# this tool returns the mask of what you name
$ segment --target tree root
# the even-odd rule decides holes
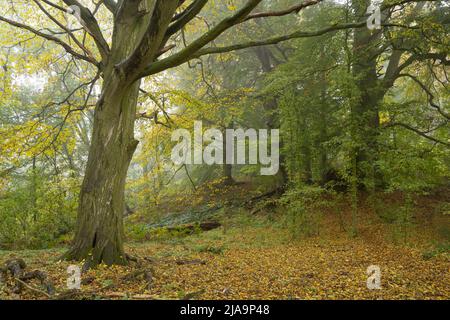
[[[153,269],[140,269],[142,270],[137,270],[129,274],[122,277],[121,281],[124,282],[129,282],[137,280],[145,280],[146,282],[146,286],[147,290],[149,290],[153,288],[153,273],[154,273]]]
[[[52,296],[46,292],[32,286],[27,284],[26,282],[21,280],[17,278],[14,278],[15,282],[22,286],[21,288],[24,287],[29,290],[36,293],[41,294],[47,297],[47,298],[51,298]]]
[[[5,262],[5,267],[0,268],[0,282],[8,284],[8,273],[10,273],[14,281],[14,285],[11,291],[16,294],[20,294],[24,288],[36,293],[46,296],[47,298],[51,298],[55,294],[55,290],[54,286],[51,281],[48,280],[46,273],[36,270],[30,272],[26,272],[25,270],[27,266],[23,259],[18,258],[16,259],[11,259]],[[33,279],[36,279],[40,281],[41,285],[44,287],[45,291],[41,290],[30,285],[26,282]]]

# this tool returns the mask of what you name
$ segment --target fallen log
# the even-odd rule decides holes
[[[244,207],[248,209],[254,208],[256,203],[273,198],[275,199],[280,197],[285,191],[285,187],[278,187],[278,188],[262,194],[255,196],[243,201],[232,201],[201,210],[193,211],[192,209],[183,213],[169,215],[160,222],[155,224],[148,225],[149,229],[153,231],[158,230],[166,230],[170,232],[185,232],[188,236],[198,230],[203,231],[209,231],[220,227],[222,225],[218,222],[213,220],[198,223],[198,221],[209,219],[214,219],[217,212],[225,207]],[[260,209],[255,209],[253,210],[257,211]]]
[[[208,231],[216,229],[222,226],[221,225],[219,222],[215,221],[209,221],[207,222],[200,223],[200,225],[199,226],[202,231]]]
[[[283,186],[275,189],[271,191],[255,196],[242,203],[243,206],[248,207],[252,207],[256,201],[257,202],[258,202],[268,198],[277,197],[277,198],[284,194],[286,190],[287,189]]]

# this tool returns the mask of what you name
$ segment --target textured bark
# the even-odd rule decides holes
[[[95,108],[93,130],[85,174],[80,194],[76,231],[72,246],[65,256],[69,260],[86,260],[86,267],[92,267],[102,263],[109,265],[127,263],[123,245],[124,238],[123,215],[125,211],[125,202],[124,195],[126,178],[129,165],[138,143],[134,138],[134,127],[139,90],[140,80],[134,81],[134,64],[129,69],[120,67],[119,63],[123,62],[138,45],[146,32],[151,15],[139,18],[135,16],[139,11],[152,9],[154,1],[147,0],[145,8],[136,6],[131,3],[125,8],[130,12],[121,12],[121,18],[116,22],[112,48],[110,55],[104,63],[103,78],[104,79],[101,97]],[[157,48],[146,48],[155,52],[159,49],[160,43],[156,42]]]
[[[134,84],[128,87],[122,88],[121,81],[113,80],[104,88],[103,97],[96,109],[94,121],[94,129],[84,181],[81,189],[76,234],[71,250],[67,254],[67,258],[75,260],[87,259],[88,265],[96,265],[103,262],[109,265],[114,264],[126,264],[126,259],[123,247],[123,214],[125,210],[124,193],[127,170],[138,143],[134,138],[134,125],[139,84]]]

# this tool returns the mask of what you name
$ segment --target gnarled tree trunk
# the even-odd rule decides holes
[[[103,84],[101,97],[96,106],[95,111],[92,136],[88,160],[79,199],[76,233],[71,247],[64,257],[70,260],[86,260],[89,267],[102,263],[109,264],[127,264],[123,244],[124,238],[123,215],[125,208],[124,194],[126,178],[129,165],[138,143],[134,138],[134,127],[139,89],[141,81],[133,81],[130,76],[131,72],[127,69],[120,68],[119,64],[125,60],[135,49],[146,30],[150,16],[145,16],[138,18],[127,17],[126,13],[121,13],[125,16],[116,25],[110,54],[103,67]],[[151,6],[152,1],[148,0],[146,9],[142,6],[142,10],[148,10]],[[130,9],[138,10],[131,5]]]
[[[76,232],[71,249],[67,253],[65,257],[70,260],[86,260],[88,267],[103,263],[110,265],[127,263],[123,245],[124,236],[123,215],[125,208],[124,194],[127,171],[138,143],[134,138],[134,125],[141,78],[138,74],[156,58],[158,52],[167,40],[164,36],[179,2],[175,0],[156,1],[152,0],[120,2],[114,13],[115,21],[111,50],[102,62],[103,89],[101,97],[95,109],[93,132],[85,175],[80,194]]]
[[[71,250],[67,254],[67,259],[80,260],[87,258],[90,265],[95,265],[100,263],[113,264],[126,264],[126,259],[123,248],[123,231],[124,196],[125,182],[129,165],[138,143],[134,138],[134,125],[139,87],[139,83],[124,87],[119,79],[114,79],[105,86],[102,97],[96,109],[94,121],[94,128],[88,162],[80,196],[76,234]]]

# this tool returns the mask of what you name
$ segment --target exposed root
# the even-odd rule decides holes
[[[14,280],[14,284],[11,291],[16,294],[20,294],[24,288],[26,289],[45,296],[50,299],[55,293],[55,288],[51,281],[48,280],[46,273],[36,270],[30,272],[26,272],[25,270],[27,266],[23,259],[18,258],[16,259],[11,259],[5,262],[5,267],[0,269],[0,282],[4,283],[8,286],[8,272],[12,277],[13,282]],[[26,282],[33,279],[36,279],[40,281],[41,285],[44,287],[45,291],[41,290],[30,285]]]
[[[146,282],[146,286],[147,290],[149,290],[153,288],[153,273],[154,273],[153,269],[140,269],[142,270],[137,270],[125,276],[120,280],[124,282],[129,282],[137,280],[145,280]]]
[[[15,281],[20,285],[33,292],[46,296],[47,298],[51,298],[52,296],[46,292],[32,286],[27,284],[26,282],[21,280],[17,278],[14,278]]]

